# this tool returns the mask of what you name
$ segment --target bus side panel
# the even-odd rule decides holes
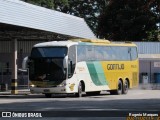
[[[140,61],[137,60],[133,61],[131,65],[132,73],[132,86],[130,86],[131,88],[134,87],[138,87],[139,83],[139,62]]]
[[[100,62],[79,62],[78,64],[77,62],[76,68],[76,72],[78,81],[83,80],[85,84],[85,90],[86,92],[93,91],[109,90],[108,84],[104,75],[104,73],[101,65]]]
[[[136,86],[137,86],[138,82],[137,83],[138,79],[137,77],[138,71],[138,66],[137,61],[103,61],[102,64],[104,71],[106,79],[107,80],[109,84],[109,88],[112,90],[117,89],[118,87],[118,80],[121,79],[123,83],[127,78],[129,81],[131,89],[133,85]]]

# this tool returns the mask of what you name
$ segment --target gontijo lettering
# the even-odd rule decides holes
[[[108,64],[107,67],[108,70],[124,70],[124,64]]]

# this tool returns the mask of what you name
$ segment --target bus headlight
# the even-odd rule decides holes
[[[62,87],[66,86],[66,83],[62,83],[64,84],[57,85],[57,87]]]
[[[33,84],[31,84],[30,87],[35,87],[35,85]]]

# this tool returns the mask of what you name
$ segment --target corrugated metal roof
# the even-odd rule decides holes
[[[96,38],[95,36],[89,27],[84,20],[84,19],[70,15],[66,14],[53,10],[48,9],[41,7],[29,4],[19,0],[0,0],[0,23],[12,24],[13,25],[22,26],[41,30],[48,31],[60,34],[66,35],[83,38]]]
[[[160,42],[132,42],[135,43],[137,45],[138,49],[138,53],[141,54],[160,54]],[[117,43],[125,43],[123,42],[114,42]]]
[[[138,49],[138,53],[141,54],[160,54],[160,42],[133,42],[137,45]]]

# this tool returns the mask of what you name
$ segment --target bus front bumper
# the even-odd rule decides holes
[[[35,87],[31,87],[30,90],[30,92],[34,94],[35,93],[39,93],[48,94],[46,93],[51,94],[55,94],[53,93],[57,94],[61,94],[70,93],[75,93],[67,90],[66,91],[66,87],[57,87],[53,88],[55,87],[47,88],[41,88]]]

